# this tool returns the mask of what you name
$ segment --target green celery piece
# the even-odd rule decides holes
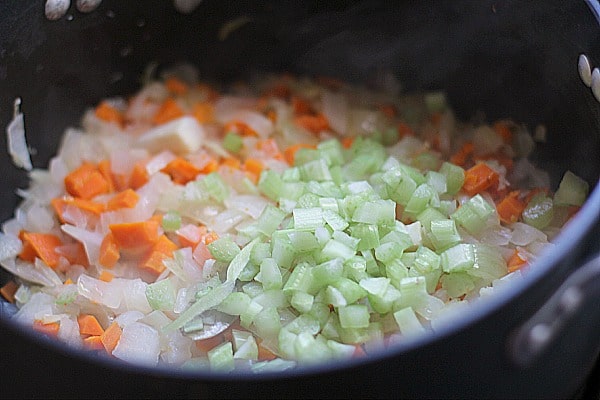
[[[259,179],[258,186],[259,190],[265,195],[274,201],[278,201],[280,197],[284,197],[284,183],[279,174],[272,170],[268,169],[262,171]]]
[[[444,251],[441,255],[441,263],[443,271],[448,273],[453,272],[458,272],[467,271],[472,268],[475,262],[475,252],[473,244],[462,243],[454,246]]]
[[[475,288],[474,281],[474,277],[465,272],[453,272],[455,273],[445,274],[441,277],[441,281],[442,287],[447,293],[449,297],[453,298],[457,298],[470,292]]]
[[[229,196],[229,189],[228,187],[217,172],[213,172],[205,176],[203,180],[199,182],[201,186],[204,191],[209,194],[209,196],[221,204],[225,198]]]
[[[459,166],[452,164],[448,162],[444,162],[438,171],[446,177],[447,188],[446,193],[450,195],[454,195],[463,187],[465,170]]]
[[[235,367],[233,356],[233,348],[231,342],[225,342],[210,350],[207,354],[211,371],[222,372],[228,372],[234,369]]]
[[[552,200],[543,193],[538,193],[529,201],[522,214],[523,221],[529,225],[541,230],[548,226],[554,217],[554,209]]]
[[[347,329],[368,328],[369,324],[370,315],[368,309],[366,305],[358,304],[354,304],[343,307],[338,308],[338,315],[341,327]]]
[[[357,223],[350,226],[350,231],[353,237],[360,240],[357,247],[357,250],[360,251],[371,249],[378,247],[380,243],[379,232],[377,225],[369,224]]]
[[[228,151],[235,154],[239,153],[243,146],[243,142],[242,137],[234,132],[228,132],[223,139],[223,147]]]
[[[554,196],[554,204],[559,205],[569,205],[580,206],[584,203],[589,191],[589,184],[585,181],[570,171],[567,171],[564,175]]]
[[[326,161],[322,159],[318,159],[304,163],[299,168],[302,180],[306,182],[311,181],[323,182],[324,181],[331,181],[333,179]]]
[[[149,304],[154,310],[169,311],[173,310],[177,294],[176,291],[176,287],[172,279],[168,278],[148,285],[145,292]]]
[[[352,215],[352,221],[369,224],[389,226],[393,226],[395,222],[396,216],[395,212],[396,208],[396,204],[390,200],[376,200],[362,203],[357,207]]]
[[[218,261],[227,262],[231,262],[234,258],[240,251],[239,246],[229,238],[225,237],[224,238],[220,238],[214,241],[207,246],[212,256]]]

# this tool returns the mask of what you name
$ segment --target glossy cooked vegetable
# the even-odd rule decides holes
[[[189,369],[272,371],[343,357],[357,357],[438,328],[467,305],[490,295],[511,280],[520,278],[584,201],[588,184],[568,171],[553,198],[547,176],[526,161],[532,144],[525,128],[509,121],[477,126],[456,122],[441,93],[400,97],[329,81],[272,77],[221,94],[208,85],[169,75],[163,82],[150,82],[130,99],[106,99],[82,118],[83,130],[69,129],[48,170],[32,170],[32,183],[13,219],[4,223],[0,241],[1,265],[16,276],[19,289],[3,288],[2,294],[20,307],[15,319],[64,342],[134,363],[163,364]]]

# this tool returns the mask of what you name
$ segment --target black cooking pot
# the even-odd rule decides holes
[[[547,127],[547,143],[540,143],[532,159],[550,173],[554,190],[566,169],[588,180],[592,193],[583,208],[556,240],[556,246],[537,261],[525,279],[490,301],[475,305],[447,329],[364,359],[343,361],[272,375],[195,373],[131,366],[72,350],[17,326],[8,316],[15,310],[5,302],[0,303],[0,395],[10,397],[227,397],[328,397],[523,398],[572,396],[587,377],[598,358],[600,344],[600,108],[590,89],[579,80],[576,63],[581,52],[600,66],[600,32],[597,0],[523,1],[502,0],[382,2],[371,1],[299,2],[233,2],[204,0],[191,14],[177,12],[170,1],[104,1],[95,12],[83,14],[72,5],[67,16],[53,22],[44,17],[44,1],[7,0],[0,2],[0,125],[5,126],[11,118],[14,98],[21,97],[28,140],[34,150],[33,166],[44,167],[56,151],[65,126],[77,125],[84,110],[106,96],[134,92],[144,69],[152,61],[161,68],[184,60],[197,66],[202,77],[219,83],[245,78],[254,72],[267,71],[329,76],[346,80],[376,83],[382,71],[396,76],[407,92],[428,89],[444,89],[459,118],[492,119],[510,117],[533,128],[542,122]],[[27,186],[26,174],[12,166],[3,140],[0,161],[2,173],[0,221],[10,218],[18,200],[14,189]],[[246,15],[246,23],[223,38],[218,35],[224,23]],[[0,284],[10,278],[2,272]]]

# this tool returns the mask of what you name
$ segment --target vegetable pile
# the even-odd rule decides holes
[[[30,188],[18,191],[24,200],[0,233],[0,264],[16,278],[1,289],[4,297],[18,306],[17,321],[74,346],[133,363],[170,365],[186,369],[277,371],[336,358],[360,356],[439,328],[467,306],[521,277],[587,198],[588,184],[568,171],[554,194],[550,191],[548,176],[526,160],[535,145],[525,128],[507,120],[488,125],[456,122],[441,93],[399,96],[326,79],[311,80],[289,76],[268,77],[250,85],[236,84],[225,94],[185,73],[150,82],[131,98],[108,98],[84,115],[81,129],[68,129],[47,170],[32,169]]]

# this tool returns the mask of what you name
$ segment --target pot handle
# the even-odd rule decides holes
[[[515,330],[512,338],[509,342],[509,355],[516,364],[524,367],[529,365],[549,347],[566,326],[571,318],[578,312],[587,299],[595,297],[600,299],[600,253],[582,267],[573,272],[545,304],[529,319],[525,323]]]

